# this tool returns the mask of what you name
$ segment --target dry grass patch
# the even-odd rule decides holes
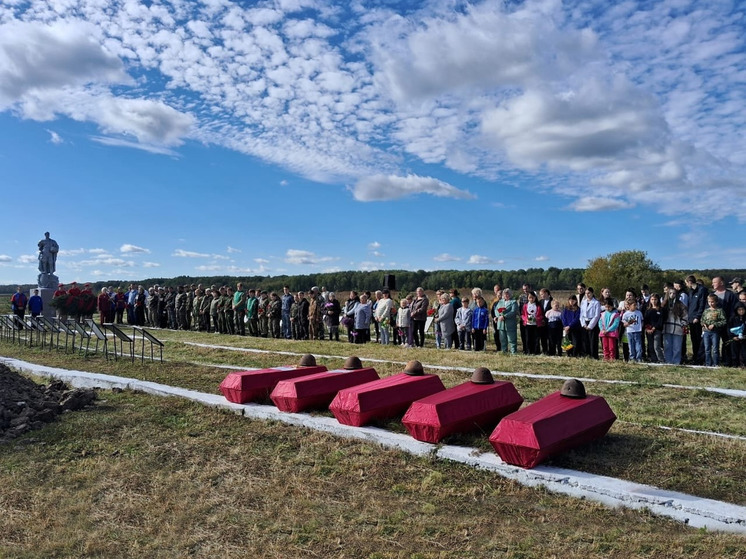
[[[589,392],[604,395],[619,418],[606,438],[556,458],[553,464],[740,504],[746,504],[746,441],[660,430],[657,425],[719,432],[746,436],[746,400],[707,392],[666,388],[656,385],[588,383]],[[33,362],[65,368],[74,368],[141,379],[212,393],[219,393],[218,386],[227,373],[226,369],[193,364],[189,361],[234,364],[238,370],[242,367],[268,367],[297,362],[298,357],[271,353],[237,352],[221,349],[190,346],[170,340],[167,344],[166,363],[106,361],[99,355],[85,358],[0,342],[0,352]],[[325,354],[350,355],[344,349],[352,350],[363,358],[380,358],[392,349],[398,352],[397,361],[415,356],[427,363],[440,363],[462,357],[461,366],[475,355],[431,350],[409,350],[320,342],[302,342],[303,349],[318,356]],[[232,342],[247,347],[254,343],[280,352],[296,348],[295,344],[283,341],[183,333],[172,334],[185,340],[205,341],[214,338],[222,344]],[[518,377],[503,377],[514,383],[527,402],[532,402],[558,389],[561,381]],[[586,360],[544,360],[553,367],[544,374],[565,374],[573,376],[593,376],[607,365]],[[485,452],[492,452],[487,432],[452,436],[445,443],[476,447]],[[447,387],[466,381],[470,375],[463,371],[437,370]],[[370,363],[384,376],[400,372],[401,366],[395,363]],[[318,357],[318,361],[330,368],[340,367],[343,359]],[[398,420],[391,420],[379,426],[398,432],[406,432]],[[502,358],[515,364],[532,362],[532,358]],[[642,368],[611,363],[610,367],[636,369]],[[577,368],[558,371],[554,365]]]
[[[110,395],[93,411],[65,415],[62,421],[5,446],[0,460],[0,534],[0,556],[25,557],[461,557],[582,558],[603,557],[743,557],[742,537],[698,531],[640,512],[607,509],[592,503],[525,488],[496,475],[461,465],[415,457],[367,443],[345,440],[276,423],[249,420],[176,399],[162,399],[127,392]]]

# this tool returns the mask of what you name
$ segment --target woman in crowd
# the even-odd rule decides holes
[[[454,312],[453,306],[450,303],[451,296],[446,292],[441,294],[440,305],[438,309],[437,322],[440,327],[442,338],[442,343],[441,347],[445,349],[451,349],[453,346],[453,335],[455,331]]]
[[[502,353],[509,353],[515,355],[517,352],[517,330],[518,308],[518,302],[512,298],[512,292],[508,287],[502,291],[502,300],[498,303],[495,311],[497,320],[497,327],[499,332],[500,342]]]

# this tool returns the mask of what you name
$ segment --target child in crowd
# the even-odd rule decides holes
[[[637,310],[637,304],[635,300],[627,300],[627,306],[628,310],[622,315],[622,324],[624,325],[629,345],[629,360],[638,363],[642,362],[642,327],[643,317],[639,310]]]
[[[600,333],[599,335],[601,339],[603,351],[603,360],[608,361],[617,360],[618,351],[619,329],[621,316],[615,308],[613,299],[609,297],[604,300],[605,310],[601,315],[599,322]]]
[[[472,322],[472,311],[469,307],[469,299],[465,296],[462,300],[462,306],[457,310],[455,320],[458,333],[459,345],[458,349],[470,351],[472,346],[471,326]]]
[[[723,311],[719,306],[719,299],[716,294],[712,294],[707,297],[708,308],[704,310],[701,317],[702,333],[702,343],[704,347],[705,357],[705,365],[714,367],[718,366],[720,357],[719,353],[720,331],[726,324],[726,319]]]
[[[521,318],[525,331],[525,338],[527,349],[526,353],[531,354],[538,354],[540,351],[538,335],[538,327],[544,327],[544,320],[543,311],[537,301],[536,293],[530,292],[527,295],[527,303],[522,307]]]
[[[731,366],[744,368],[746,365],[746,304],[739,301],[736,305],[733,314],[728,323],[728,331],[730,338],[731,358]]]
[[[397,313],[396,322],[396,327],[400,332],[399,336],[402,341],[401,345],[407,347],[411,347],[411,343],[409,343],[410,317],[409,303],[408,299],[405,298],[400,301],[400,307]]]
[[[660,295],[656,293],[652,293],[649,300],[648,307],[644,314],[645,332],[647,343],[649,360],[654,363],[665,363],[663,348],[663,308],[662,310]]]
[[[485,350],[485,342],[489,320],[489,312],[486,307],[486,303],[483,297],[479,296],[477,299],[477,306],[473,311],[472,318],[473,346],[475,351],[481,351]]]
[[[563,327],[561,319],[562,315],[560,308],[560,302],[557,300],[553,300],[551,304],[551,309],[547,311],[545,319],[546,318],[548,329],[548,355],[553,356],[555,355],[562,356],[562,343]]]

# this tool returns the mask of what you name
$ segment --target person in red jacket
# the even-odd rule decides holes
[[[11,298],[11,306],[12,312],[16,315],[23,321],[28,301],[27,296],[23,292],[21,286],[17,286],[17,291]]]

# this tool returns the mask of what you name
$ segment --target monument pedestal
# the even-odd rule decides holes
[[[43,308],[42,315],[46,318],[52,318],[56,316],[56,309],[50,304],[54,296],[54,292],[56,291],[56,285],[55,288],[38,287],[39,295],[42,299],[43,303]],[[28,297],[34,294],[32,289]]]

